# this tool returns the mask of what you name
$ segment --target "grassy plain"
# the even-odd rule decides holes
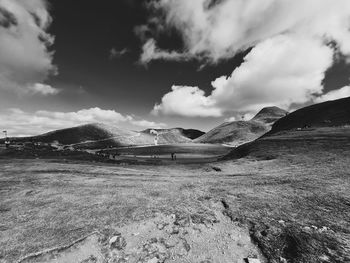
[[[287,142],[275,136],[273,144],[265,140],[243,152],[249,154],[240,159],[233,159],[207,164],[138,165],[95,163],[84,161],[45,159],[0,159],[0,262],[13,263],[33,253],[32,257],[24,258],[21,262],[240,262],[249,257],[260,258],[261,262],[350,262],[350,154],[347,136],[335,141],[323,134],[323,140],[305,140],[305,136],[290,136]],[[112,236],[120,236],[122,241],[114,250],[108,242]],[[83,244],[79,239],[97,234],[96,240],[92,237]],[[269,150],[267,145],[273,145],[273,149]],[[49,250],[45,255],[39,252]]]

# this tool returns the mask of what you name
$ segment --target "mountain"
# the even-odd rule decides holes
[[[267,124],[276,122],[276,121],[285,116],[288,115],[288,112],[282,109],[275,106],[271,107],[266,107],[256,114],[252,120],[255,121],[259,121]]]
[[[67,145],[80,143],[92,141],[97,141],[109,139],[109,138],[118,136],[119,137],[131,137],[135,134],[133,132],[125,131],[118,128],[97,123],[93,123],[70,128],[57,130],[53,131],[40,135],[31,137],[34,141],[49,143],[57,141],[61,144]]]
[[[256,139],[268,131],[269,131],[269,126],[263,123],[255,121],[235,121],[231,122],[226,122],[215,128],[193,141],[201,143],[224,144],[228,144],[236,146]]]
[[[177,128],[181,130],[182,130],[182,134],[186,137],[187,137],[193,140],[196,139],[205,134],[205,132],[199,130],[193,129],[187,129]]]
[[[93,123],[70,128],[53,131],[37,136],[22,138],[11,138],[12,141],[22,142],[29,141],[49,143],[57,142],[64,145],[71,145],[80,148],[85,148],[92,149],[113,147],[126,146],[151,145],[154,144],[154,135],[150,133],[151,129],[146,130],[141,132],[124,130],[113,126],[97,123]],[[175,128],[173,129],[163,129],[159,130],[159,138],[158,143],[162,144],[185,143],[192,142],[191,137],[195,137],[203,133],[196,130],[187,130],[180,128]]]
[[[170,129],[147,129],[141,132],[148,134],[150,134],[151,130],[157,131],[162,138],[162,136],[166,137],[166,135],[176,135],[181,137],[182,136],[188,138],[192,140],[197,138],[201,136],[206,133],[199,130],[193,129],[174,128]]]
[[[283,158],[291,154],[297,156],[311,155],[316,156],[323,153],[349,155],[350,139],[350,97],[343,99],[321,103],[306,107],[289,114],[273,124],[271,131],[258,139],[252,142],[242,145],[231,151],[224,159],[234,159],[248,156],[256,158],[270,159],[279,158]]]
[[[279,131],[295,129],[309,127],[330,127],[339,126],[350,125],[350,97],[342,99],[315,104],[298,110],[288,115],[274,123],[271,130],[269,134],[277,133]]]
[[[240,121],[226,122],[215,128],[211,130],[207,133],[196,139],[195,142],[204,143],[213,143],[228,144],[236,146],[252,141],[258,138],[267,132],[271,129],[271,124],[275,121],[284,116],[286,116],[287,112],[277,107],[268,107],[263,109],[252,119],[248,121]]]

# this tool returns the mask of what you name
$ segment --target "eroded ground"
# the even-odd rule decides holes
[[[78,163],[49,160],[0,160],[0,262],[204,262],[243,262],[247,258],[259,258],[261,262],[267,261],[272,262],[350,262],[350,203],[349,156],[330,153],[301,156],[287,156],[283,159],[265,160],[244,159],[211,164],[156,166],[120,166],[104,164]]]

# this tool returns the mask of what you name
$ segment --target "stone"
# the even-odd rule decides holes
[[[324,226],[318,230],[321,232],[324,232],[329,230],[329,228],[325,226]]]
[[[261,261],[259,259],[255,258],[247,258],[247,262],[250,263],[261,263]]]
[[[310,232],[311,230],[311,228],[307,226],[305,226],[304,229],[305,231]]]
[[[158,258],[155,257],[147,261],[147,263],[158,263],[159,262]]]
[[[179,234],[179,228],[177,226],[173,226],[171,234],[174,235]]]
[[[109,241],[110,246],[111,248],[115,248],[119,250],[121,250],[126,246],[126,242],[125,238],[121,237],[123,236],[118,235],[117,236],[113,236]]]
[[[280,262],[283,263],[288,263],[286,259],[282,257],[280,257]]]

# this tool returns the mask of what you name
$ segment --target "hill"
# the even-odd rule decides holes
[[[268,131],[269,131],[269,126],[263,123],[254,121],[236,121],[232,122],[226,122],[215,128],[193,141],[201,143],[229,144],[234,146],[246,143],[246,142],[254,140],[262,135]]]
[[[275,106],[271,107],[266,107],[256,114],[252,120],[255,121],[259,121],[267,124],[269,123],[273,123],[289,114],[288,113],[288,112],[282,109]]]
[[[336,155],[349,156],[350,138],[350,128],[346,127],[323,127],[321,128],[317,128],[305,130],[297,131],[292,130],[269,135],[270,136],[264,136],[252,142],[247,143],[232,150],[228,155],[223,158],[226,160],[233,159],[237,159],[245,157],[254,158],[263,160],[282,159],[286,159],[290,158],[295,159],[295,155],[299,158],[306,158],[306,156],[313,158],[317,158],[317,156],[327,154],[331,155],[335,154]]]
[[[195,140],[195,142],[204,143],[212,143],[229,144],[235,146],[243,144],[254,140],[258,138],[267,132],[271,129],[271,124],[275,121],[284,116],[286,116],[287,112],[277,107],[268,107],[263,109],[252,119],[248,121],[240,121],[226,122],[215,128],[211,130],[207,133]]]
[[[341,99],[312,105],[298,110],[290,114],[274,123],[271,130],[269,134],[272,134],[280,131],[287,130],[302,128],[313,127],[330,127],[339,126],[350,125],[350,97]]]
[[[272,159],[287,156],[291,154],[304,155],[310,154],[315,156],[319,153],[328,152],[333,152],[344,155],[349,152],[350,142],[350,97],[338,100],[325,102],[300,109],[284,117],[273,124],[271,131],[255,141],[245,144],[233,150],[225,159],[240,158],[247,156],[268,159]]]
[[[150,130],[146,130],[141,132],[124,130],[113,126],[97,123],[93,123],[70,128],[53,131],[37,136],[21,138],[13,138],[10,140],[17,142],[25,142],[30,141],[48,143],[57,142],[64,145],[71,145],[80,148],[96,149],[112,147],[147,145],[152,145],[154,142],[154,135],[150,133]],[[192,141],[191,136],[195,136],[201,131],[193,130],[186,130],[179,128],[167,129],[160,130],[159,140],[159,144],[187,143]]]
[[[187,138],[192,140],[197,138],[201,136],[206,133],[199,130],[193,129],[173,128],[169,129],[147,129],[141,132],[149,135],[151,131],[152,130],[159,132],[160,138],[170,136],[177,136],[178,138],[183,137]]]
[[[132,132],[126,131],[115,127],[109,126],[102,124],[94,123],[65,129],[57,130],[40,135],[31,137],[35,141],[49,143],[57,141],[61,144],[67,145],[80,143],[92,141],[96,141],[105,140],[114,137],[124,137],[129,138],[136,134]]]

